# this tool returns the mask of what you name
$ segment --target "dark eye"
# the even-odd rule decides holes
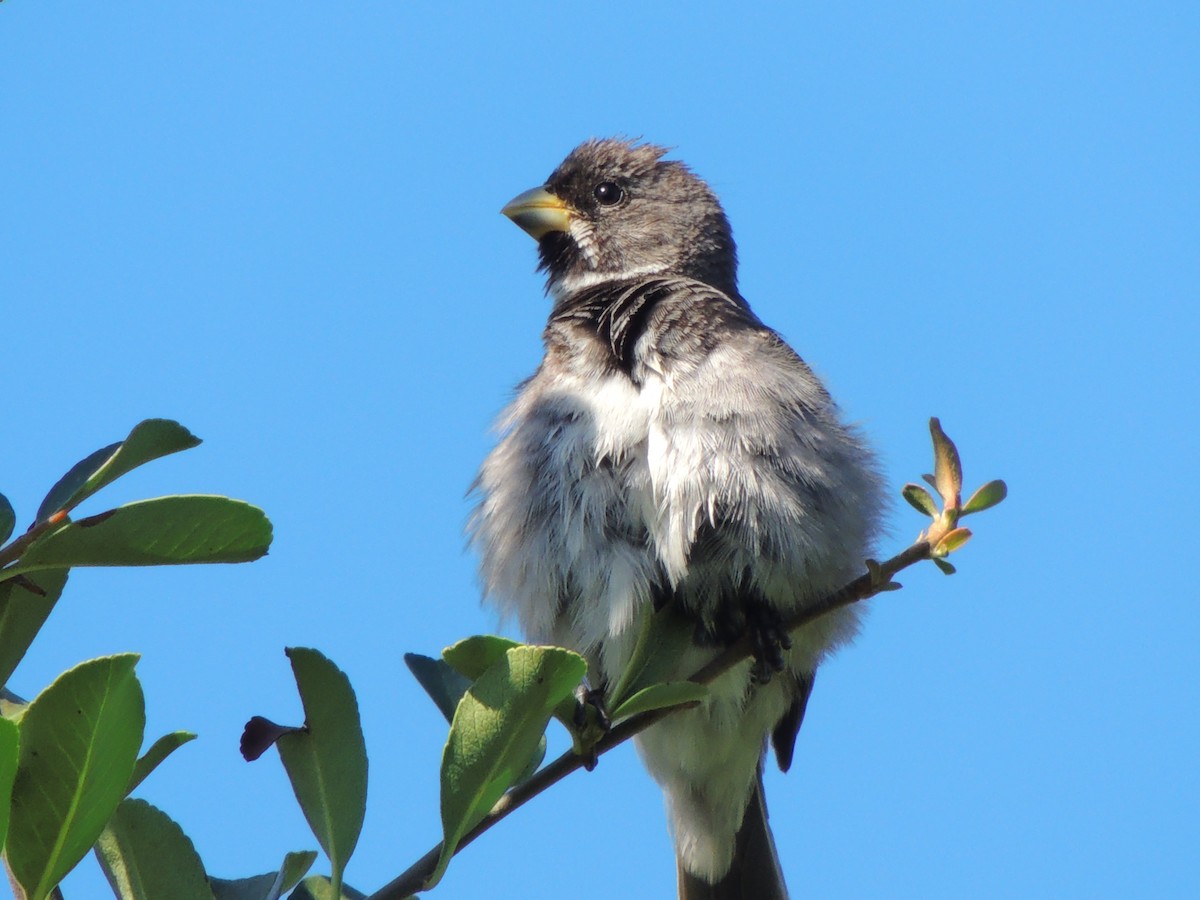
[[[624,193],[622,188],[618,185],[612,182],[602,182],[596,186],[593,193],[598,202],[602,205],[607,206],[612,206],[617,204],[623,199]]]

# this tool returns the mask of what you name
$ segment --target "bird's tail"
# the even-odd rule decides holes
[[[715,883],[710,883],[684,870],[682,863],[678,867],[679,900],[788,900],[788,895],[768,820],[760,765],[758,775],[741,826],[737,832],[733,860],[729,871]]]

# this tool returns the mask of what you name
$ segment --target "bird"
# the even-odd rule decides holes
[[[788,770],[819,662],[857,633],[859,605],[831,612],[788,635],[780,623],[857,576],[879,535],[885,504],[878,461],[857,426],[847,421],[818,377],[777,332],[763,324],[737,289],[737,248],[725,212],[711,187],[663,147],[631,138],[590,138],[571,151],[544,183],[515,197],[501,212],[536,240],[551,310],[543,333],[544,357],[497,422],[498,438],[475,477],[468,531],[485,597],[505,616],[515,617],[528,640],[575,649],[588,661],[588,685],[602,696],[627,665],[643,618],[668,606],[694,628],[677,659],[665,661],[672,679],[689,677],[721,647],[752,634],[756,654],[715,680],[700,705],[665,717],[635,738],[640,757],[664,792],[681,900],[779,900],[788,894],[767,816],[762,777],[768,740],[781,769]]]

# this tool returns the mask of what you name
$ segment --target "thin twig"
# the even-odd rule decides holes
[[[52,529],[66,521],[66,514],[64,510],[56,513],[40,523],[34,523],[25,533],[5,547],[0,550],[0,567],[4,566],[18,559],[33,542]],[[0,569],[0,579],[3,579],[3,568]]]
[[[830,612],[878,594],[896,573],[920,561],[930,558],[931,543],[921,539],[896,556],[878,565],[874,573],[865,574],[786,620],[783,627],[791,633]],[[574,771],[583,767],[584,758],[570,750],[533,774],[530,779],[507,792],[481,821],[463,837],[456,849],[457,853],[512,812]],[[421,890],[440,857],[442,846],[440,842],[394,880],[370,896],[367,900],[402,900]],[[694,702],[678,706],[655,709],[631,717],[617,724],[599,740],[593,748],[595,757],[602,755],[679,709],[694,706]],[[708,684],[752,655],[753,649],[750,637],[746,636],[724,650],[687,680],[701,684]]]

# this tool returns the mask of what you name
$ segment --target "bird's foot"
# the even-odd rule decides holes
[[[785,666],[784,652],[791,649],[792,645],[791,637],[783,627],[783,618],[777,610],[764,604],[755,604],[747,609],[747,626],[753,646],[753,663],[751,671],[752,680],[756,683],[765,685],[770,682],[774,675],[784,670]]]
[[[694,639],[700,646],[732,646],[749,633],[754,663],[751,670],[752,681],[759,684],[768,684],[775,674],[784,671],[785,665],[784,653],[792,648],[792,639],[783,626],[783,614],[760,599],[737,606],[731,604],[721,605],[712,620],[697,622]]]
[[[605,707],[603,690],[581,687],[577,693],[573,719],[572,737],[577,754],[582,757],[584,768],[590,772],[596,767],[598,760],[596,745],[611,728],[611,720]]]

